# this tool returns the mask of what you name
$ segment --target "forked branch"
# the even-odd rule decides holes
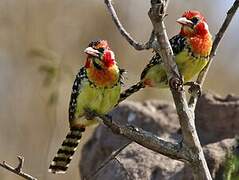
[[[198,136],[196,130],[194,123],[194,112],[190,111],[187,103],[186,96],[185,92],[179,89],[175,91],[173,87],[170,87],[176,107],[179,118],[180,125],[182,130],[183,141],[182,146],[189,149],[191,153],[191,165],[195,179],[198,180],[210,180],[212,179],[208,168],[206,162]],[[158,40],[159,48],[154,50],[161,55],[167,75],[169,79],[169,82],[172,81],[179,85],[174,85],[174,87],[179,87],[182,82],[179,73],[177,66],[175,62],[173,52],[167,35],[165,26],[163,21],[166,13],[166,8],[169,1],[163,0],[151,0],[151,7],[149,11],[149,16],[153,25],[154,31]]]
[[[212,180],[211,176],[207,166],[205,158],[200,143],[195,126],[194,121],[195,116],[194,109],[190,108],[193,103],[196,103],[198,97],[191,97],[189,104],[187,102],[186,95],[182,88],[174,89],[170,86],[179,117],[179,121],[181,126],[183,139],[181,146],[168,142],[162,140],[150,133],[137,128],[131,128],[118,125],[102,117],[101,117],[106,125],[112,129],[112,131],[140,144],[143,146],[167,156],[176,159],[186,161],[190,163],[196,180]],[[149,16],[153,26],[153,35],[151,36],[153,40],[151,46],[162,58],[169,81],[173,81],[177,88],[182,85],[182,80],[175,62],[173,52],[169,42],[164,23],[164,18],[166,14],[166,9],[168,4],[168,0],[151,0],[151,7],[149,11]],[[201,72],[198,78],[198,82],[202,84],[214,55],[221,39],[239,5],[239,0],[236,0],[231,8],[228,12],[228,15],[215,39],[210,57],[210,62],[206,68]],[[115,12],[110,0],[104,0],[107,6],[117,27],[123,36],[131,45],[135,47],[134,43],[129,39],[133,40],[122,26]],[[141,142],[142,138],[146,141]],[[156,43],[156,47],[152,45]],[[178,152],[174,152],[177,148]],[[143,48],[139,49],[137,50],[142,50]],[[147,142],[153,142],[153,144]],[[166,153],[165,150],[169,150]]]
[[[17,167],[15,168],[8,164],[4,161],[1,163],[0,162],[0,166],[8,170],[9,171],[13,172],[14,174],[18,174],[17,175],[22,177],[28,180],[36,180],[38,179],[22,171],[23,166],[24,162],[24,157],[20,156],[17,156],[19,163]]]
[[[125,29],[120,21],[112,4],[111,0],[105,0],[105,3],[108,9],[109,13],[110,13],[115,24],[117,28],[123,37],[127,40],[129,44],[135,48],[137,50],[143,50],[152,48],[154,40],[155,40],[155,36],[153,32],[151,34],[149,39],[147,43],[143,44],[144,43],[140,43],[133,39],[130,35]]]

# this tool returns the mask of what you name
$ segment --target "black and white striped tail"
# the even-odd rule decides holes
[[[71,129],[71,130],[67,135],[61,146],[62,147],[58,150],[56,155],[51,163],[49,168],[48,171],[54,173],[65,173],[68,167],[73,155],[76,150],[80,140],[82,136],[82,132],[86,131],[85,130],[85,128],[79,128],[75,129]]]
[[[136,92],[145,87],[144,83],[141,81],[136,84],[127,89],[123,92],[120,94],[120,98],[118,102],[119,103],[124,100],[131,95]]]

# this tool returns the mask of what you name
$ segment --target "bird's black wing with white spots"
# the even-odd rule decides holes
[[[80,70],[76,76],[72,89],[71,98],[70,97],[69,112],[69,121],[73,121],[75,118],[75,114],[77,103],[77,98],[80,92],[82,81],[87,78],[86,71],[85,67],[81,68]]]
[[[179,53],[185,48],[186,44],[186,38],[181,35],[177,35],[173,37],[169,40],[173,51],[175,56],[176,55]],[[158,64],[162,63],[162,60],[159,54],[157,52],[151,59],[149,63],[145,68],[141,74],[141,79],[143,79],[147,73],[150,68],[155,65]]]

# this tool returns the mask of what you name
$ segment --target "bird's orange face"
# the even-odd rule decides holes
[[[180,34],[187,37],[200,36],[204,36],[208,34],[209,32],[208,26],[206,21],[205,19],[200,12],[196,11],[187,11],[182,15],[183,16],[176,21],[181,25],[182,25]]]

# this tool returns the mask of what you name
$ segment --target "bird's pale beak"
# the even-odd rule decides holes
[[[182,25],[191,26],[193,26],[193,22],[184,17],[182,17],[176,20],[178,21],[175,21]]]
[[[88,47],[83,51],[87,54],[95,57],[99,57],[99,53],[101,53],[99,51],[92,48],[93,47]]]

